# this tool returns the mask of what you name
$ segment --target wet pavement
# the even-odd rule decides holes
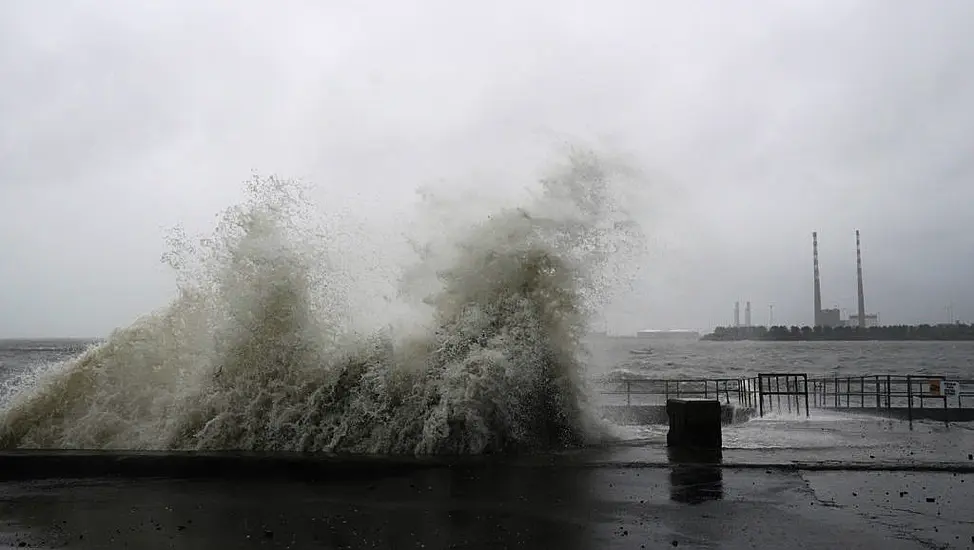
[[[0,544],[8,547],[79,548],[548,548],[575,549],[618,548],[892,548],[970,547],[974,542],[974,524],[969,512],[974,504],[974,475],[921,472],[813,472],[676,465],[672,467],[623,468],[469,467],[421,469],[388,475],[381,470],[343,482],[134,479],[55,480],[0,483]]]
[[[758,421],[725,432],[722,458],[668,454],[649,429],[646,438],[607,448],[514,459],[425,459],[329,457],[302,455],[40,452],[0,452],[0,548],[523,548],[595,549],[620,548],[974,548],[974,430],[969,426],[920,425],[911,430],[897,424],[814,418],[805,422]]]

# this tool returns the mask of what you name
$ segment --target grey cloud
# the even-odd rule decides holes
[[[513,194],[565,140],[599,144],[639,165],[650,181],[636,211],[651,237],[652,251],[634,289],[607,313],[614,330],[626,332],[648,326],[706,327],[729,320],[734,300],[751,299],[759,320],[773,302],[778,321],[802,323],[810,317],[810,232],[821,231],[826,302],[854,306],[854,228],[863,230],[869,306],[890,321],[936,321],[948,301],[959,315],[974,319],[969,221],[974,194],[969,146],[974,129],[974,43],[968,38],[974,5],[964,2],[713,2],[493,3],[476,6],[453,2],[383,3],[367,7],[299,1],[271,8],[260,2],[37,2],[0,6],[0,232],[6,261],[0,263],[0,310],[20,312],[0,319],[0,333],[102,333],[165,301],[172,286],[156,261],[164,246],[161,228],[182,221],[204,229],[216,211],[239,197],[239,184],[253,169],[311,180],[329,197],[380,218],[406,208],[418,186],[440,182]]]

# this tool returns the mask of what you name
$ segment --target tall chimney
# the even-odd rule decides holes
[[[734,324],[735,328],[740,327],[740,304],[739,302],[735,302],[734,313]]]
[[[814,326],[822,326],[821,311],[822,313],[821,300],[821,294],[819,268],[817,242],[817,232],[813,232],[813,255],[814,277]]]
[[[745,327],[751,327],[751,305],[750,301],[746,301],[745,314]]]
[[[859,312],[858,321],[858,325],[861,329],[866,327],[866,315],[864,301],[863,279],[860,240],[860,234],[859,230],[856,230],[856,241],[857,263],[858,295],[858,306]]]

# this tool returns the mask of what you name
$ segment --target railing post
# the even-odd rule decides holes
[[[839,396],[839,379],[837,375],[836,375],[834,379],[834,383],[835,393],[834,397],[835,399],[835,408],[838,409],[840,405]]]
[[[751,403],[754,403],[754,398],[757,397],[759,401],[761,398],[761,377],[759,376],[756,378],[751,378]],[[753,384],[757,381],[757,385]],[[751,405],[752,407],[755,405]]]
[[[887,409],[889,412],[892,408],[891,401],[891,376],[887,374],[886,379],[886,401]]]
[[[800,415],[801,407],[801,392],[799,382],[799,376],[795,375],[793,378],[793,382],[795,405],[795,413]]]
[[[907,380],[908,412],[908,420],[912,429],[912,421],[913,417],[912,412],[912,395],[913,397],[912,388],[912,376],[907,374]]]
[[[800,414],[801,410],[801,397],[802,393],[799,381],[799,376],[795,374],[793,383],[794,387],[795,397],[796,414]]]
[[[791,377],[786,375],[786,392],[787,394],[786,399],[788,407],[788,413],[790,414],[792,413],[791,392],[790,385],[790,381]]]
[[[806,418],[810,417],[809,405],[808,384],[807,374],[802,375],[805,400],[806,414]]]
[[[944,418],[945,426],[949,427],[949,414],[947,398],[945,391],[946,389],[946,376],[944,376],[941,382],[941,397],[944,403]]]
[[[631,381],[626,380],[626,385],[627,408],[631,408]]]
[[[760,417],[763,417],[764,411],[763,386],[763,376],[758,375],[758,386],[759,408],[759,413]]]
[[[774,391],[776,395],[777,401],[777,405],[779,412],[781,409],[781,405],[780,400],[781,402],[780,387],[780,377],[776,375],[774,378],[775,382],[775,387]]]
[[[801,406],[800,399],[801,393],[797,374],[793,378],[793,385],[795,405],[795,414],[800,414]]]
[[[877,413],[880,409],[880,383],[879,376],[877,375],[875,376],[876,402],[876,407]]]

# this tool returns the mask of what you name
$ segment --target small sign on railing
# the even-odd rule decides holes
[[[944,381],[944,397],[954,397],[958,396],[961,392],[960,383],[956,381]]]
[[[928,385],[929,389],[928,391],[929,395],[937,397],[941,396],[941,380],[938,379],[928,380]]]

